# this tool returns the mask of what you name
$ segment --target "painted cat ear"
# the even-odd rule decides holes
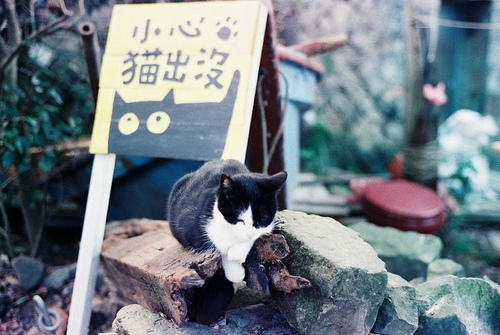
[[[121,96],[118,92],[119,91],[115,90],[114,101],[113,99],[113,104],[118,104],[122,105],[126,103],[125,102]]]
[[[168,103],[175,104],[174,101],[174,96],[173,89],[171,89],[163,99],[162,103]]]

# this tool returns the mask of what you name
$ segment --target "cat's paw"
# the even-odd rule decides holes
[[[245,270],[243,266],[239,263],[235,262],[226,262],[223,266],[226,278],[230,281],[234,283],[238,283],[244,280],[245,276]]]
[[[246,243],[242,244],[237,244],[228,249],[227,254],[227,258],[229,261],[233,261],[241,264],[241,263],[245,262],[247,256],[252,246],[253,245],[249,243]]]

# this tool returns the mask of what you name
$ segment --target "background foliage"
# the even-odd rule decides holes
[[[13,247],[10,240],[12,230],[20,230],[26,233],[31,256],[37,254],[47,213],[47,206],[51,200],[46,191],[50,178],[58,168],[62,161],[60,154],[62,143],[89,133],[93,108],[93,104],[88,84],[76,25],[86,16],[88,11],[101,5],[102,1],[86,2],[85,7],[83,1],[51,1],[45,2],[0,0],[0,19],[2,26],[0,34],[0,214],[3,224],[0,232],[5,238],[9,253],[13,255]],[[9,222],[5,204],[20,207],[23,218],[22,222]]]

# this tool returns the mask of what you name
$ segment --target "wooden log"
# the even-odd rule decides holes
[[[288,271],[286,267],[281,261],[282,260],[277,260],[268,264],[268,277],[270,281],[270,285],[273,290],[287,293],[291,293],[293,291],[300,290],[304,288],[311,287],[310,281],[302,277],[298,276],[291,275]]]
[[[225,311],[234,293],[233,284],[226,279],[221,268],[221,258],[219,252],[195,253],[184,249],[172,235],[167,222],[144,219],[134,219],[121,222],[108,223],[102,251],[101,258],[106,276],[117,290],[117,294],[129,303],[137,303],[153,311],[162,313],[179,325],[189,320],[205,324],[215,322]],[[256,242],[245,263],[247,286],[267,293],[270,289],[285,292],[301,289],[310,285],[307,279],[290,275],[280,259],[288,255],[290,249],[283,236],[278,234],[271,234],[263,237]]]
[[[118,294],[128,302],[140,304],[154,311],[163,313],[177,324],[181,324],[187,321],[189,306],[195,302],[186,300],[186,292],[203,287],[207,279],[213,276],[220,267],[221,262],[220,255],[216,252],[198,254],[190,252],[183,248],[171,234],[168,223],[164,221],[154,221],[145,219],[133,220],[121,222],[115,222],[108,224],[101,257],[102,263],[107,277],[118,290]]]
[[[290,251],[287,243],[283,235],[277,234],[269,234],[263,236],[256,241],[253,247],[255,249],[257,257],[260,263],[263,263],[271,261],[280,260],[284,258],[288,255]]]
[[[295,290],[299,290],[311,286],[310,280],[300,277],[291,275],[281,260],[289,254],[290,250],[284,236],[277,234],[270,234],[261,237],[255,243],[245,263],[246,273],[246,279],[247,286],[253,289],[262,291],[266,293],[271,289],[277,291],[289,293]]]

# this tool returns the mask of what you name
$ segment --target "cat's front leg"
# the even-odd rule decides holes
[[[228,260],[237,262],[241,263],[245,262],[247,256],[253,245],[253,241],[250,242],[240,243],[234,245],[229,248],[227,252],[227,256]]]
[[[227,279],[233,282],[237,283],[243,281],[245,276],[245,270],[242,264],[244,263],[249,252],[253,245],[253,241],[249,242],[236,244],[230,247],[225,255],[222,255],[222,263]]]
[[[233,282],[237,283],[243,281],[245,276],[245,270],[242,264],[243,264],[254,242],[250,242],[234,244],[228,249],[226,254],[222,255],[222,263],[227,279]]]
[[[245,270],[242,264],[243,263],[239,261],[229,260],[227,256],[228,255],[222,255],[222,266],[224,270],[225,275],[228,280],[234,283],[238,283],[244,280],[245,274]]]

